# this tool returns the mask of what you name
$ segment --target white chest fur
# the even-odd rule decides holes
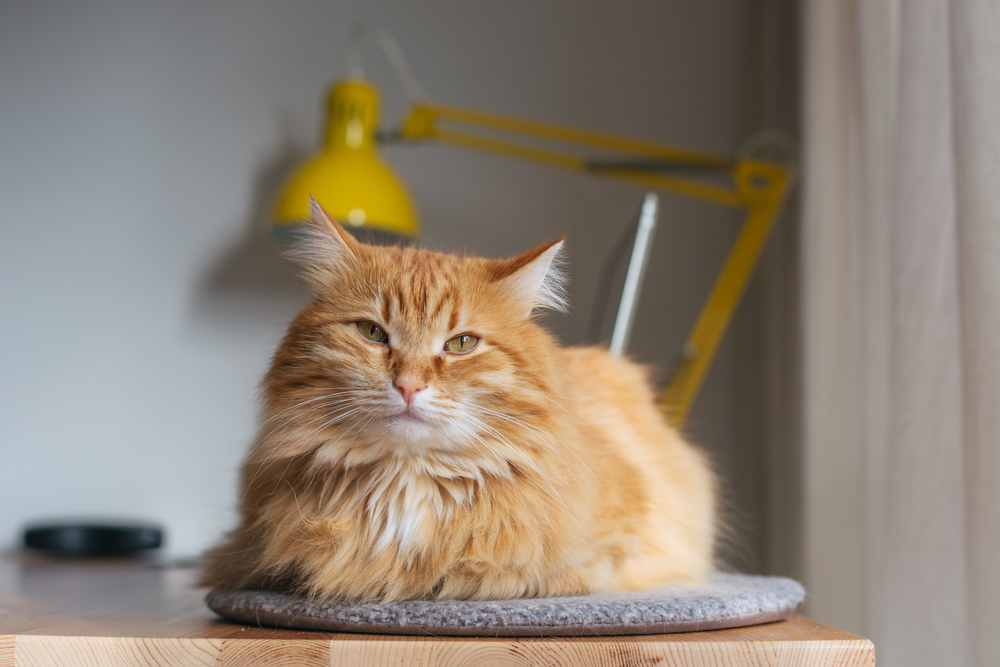
[[[407,470],[383,476],[373,484],[371,492],[366,501],[365,512],[368,518],[371,534],[375,537],[377,550],[383,550],[393,545],[403,553],[418,552],[430,546],[442,523],[447,522],[456,509],[473,501],[477,480],[464,477],[460,478],[438,477]]]

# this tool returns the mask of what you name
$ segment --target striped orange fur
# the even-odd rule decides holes
[[[293,321],[264,380],[262,433],[242,468],[241,524],[207,558],[205,583],[216,587],[277,589],[337,599],[502,598],[641,589],[672,581],[698,581],[711,570],[715,532],[714,479],[704,456],[664,423],[642,368],[596,347],[564,348],[532,318],[532,310],[563,304],[558,258],[562,241],[546,244],[507,261],[462,257],[409,248],[387,248],[360,244],[314,205],[311,238],[297,251],[316,297]],[[479,338],[470,352],[448,352],[446,342],[462,334]],[[366,338],[373,324],[386,334],[385,342]]]

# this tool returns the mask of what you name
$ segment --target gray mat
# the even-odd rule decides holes
[[[737,627],[788,619],[804,596],[802,585],[792,579],[740,574],[715,574],[706,585],[665,587],[650,591],[550,598],[530,598],[494,601],[449,600],[445,601],[412,600],[386,604],[318,601],[271,592],[214,590],[205,598],[209,607],[225,618],[252,625],[341,632],[445,636],[591,636],[672,633]]]

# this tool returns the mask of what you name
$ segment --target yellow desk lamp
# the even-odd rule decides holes
[[[744,224],[686,342],[675,370],[662,396],[662,407],[675,425],[682,425],[770,232],[792,180],[793,169],[778,163],[745,157],[734,159],[675,147],[431,103],[427,102],[413,79],[397,45],[384,31],[374,33],[411,98],[411,106],[398,128],[380,137],[384,141],[413,142],[439,141],[638,184],[654,189],[734,207],[745,212]],[[311,192],[334,218],[354,225],[414,238],[420,229],[409,197],[402,183],[374,151],[378,113],[378,93],[360,77],[356,66],[353,76],[331,89],[328,109],[326,149],[308,163],[292,178],[279,203],[275,224],[278,228],[308,219],[308,199]],[[726,177],[729,185],[719,185],[709,180],[671,175],[680,171]],[[601,158],[585,157],[567,149],[600,151]],[[563,150],[537,146],[538,141],[563,146]],[[363,32],[355,32],[352,43],[355,48]]]
[[[325,148],[298,170],[287,184],[278,202],[274,224],[279,233],[308,219],[310,196],[315,197],[332,217],[348,226],[365,228],[411,238],[419,235],[419,223],[410,197],[401,180],[375,150],[375,137],[379,116],[379,96],[375,88],[362,79],[349,79],[337,82],[328,93]]]

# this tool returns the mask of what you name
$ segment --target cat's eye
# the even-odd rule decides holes
[[[445,344],[444,349],[448,352],[462,354],[470,351],[477,346],[480,339],[472,334],[462,334],[449,339]]]
[[[355,324],[359,332],[364,338],[372,342],[382,344],[386,343],[388,339],[387,333],[380,327],[376,324],[370,321],[360,321]]]

